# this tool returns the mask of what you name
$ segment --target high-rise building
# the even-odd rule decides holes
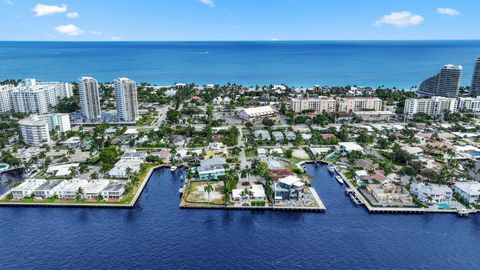
[[[19,124],[23,140],[26,144],[35,145],[41,144],[50,141],[50,131],[55,130],[59,132],[65,132],[71,130],[69,115],[64,113],[53,113],[51,114],[46,114],[38,115],[34,114],[27,118],[20,120]]]
[[[439,73],[423,81],[417,91],[418,96],[433,96],[452,97],[456,97],[459,95],[460,81],[463,68],[462,66],[449,64],[443,67]]]
[[[295,112],[300,112],[308,110],[312,110],[316,113],[348,112],[349,113],[363,111],[381,111],[383,103],[381,99],[374,97],[357,97],[337,98],[329,97],[321,96],[323,97],[311,98],[292,98],[290,101],[290,108]]]
[[[330,113],[336,111],[336,101],[334,98],[326,97],[320,97],[316,98],[292,98],[290,101],[290,107],[293,111],[299,113],[308,110],[312,110],[316,113]]]
[[[45,143],[50,141],[49,127],[47,121],[40,120],[37,115],[33,115],[33,116],[20,120],[19,123],[22,138],[25,144],[33,145],[37,145]]]
[[[119,78],[114,80],[115,90],[115,94],[117,110],[117,116],[119,121],[128,122],[133,122],[138,120],[139,116],[138,112],[137,87],[136,82],[127,78]]]
[[[419,98],[409,99],[405,99],[404,111],[404,115],[408,118],[412,118],[416,114],[422,113],[430,116],[435,117],[442,115],[446,111],[451,112],[455,112],[457,109],[457,98],[452,98],[440,97],[436,96],[434,97],[417,99]]]
[[[101,111],[99,94],[98,89],[98,81],[91,77],[83,77],[79,79],[79,87],[80,105],[82,114],[87,120],[91,121],[100,120],[101,118]]]
[[[474,97],[480,96],[480,57],[479,57],[476,62],[472,79],[471,88],[471,95]]]
[[[480,97],[461,97],[459,98],[458,99],[458,109],[461,110],[465,110],[469,111],[478,112],[480,111]]]
[[[44,114],[52,111],[61,99],[71,97],[72,95],[72,87],[70,83],[52,82],[38,82],[34,79],[25,79],[19,86],[10,85],[2,86],[0,89],[0,112],[7,112],[11,111],[25,113],[35,113]]]

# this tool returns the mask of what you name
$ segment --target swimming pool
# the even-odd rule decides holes
[[[439,209],[446,209],[450,208],[450,204],[444,203],[440,204],[437,205]]]
[[[5,163],[0,163],[0,171],[1,171],[5,170],[9,168],[9,165]]]

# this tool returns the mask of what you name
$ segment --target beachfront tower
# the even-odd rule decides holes
[[[473,75],[471,87],[471,95],[474,97],[480,96],[480,57],[479,57],[476,62]]]
[[[115,94],[117,110],[117,116],[119,121],[126,122],[133,122],[137,121],[139,117],[138,110],[137,91],[137,87],[136,82],[132,80],[127,78],[119,78],[115,80]]]
[[[101,120],[101,114],[100,101],[98,89],[98,81],[91,77],[83,77],[79,79],[79,90],[81,111],[83,116],[90,121]]]
[[[448,64],[443,67],[439,73],[423,81],[417,91],[417,95],[422,96],[432,96],[453,97],[457,97],[459,93],[461,75],[464,67],[457,65]]]

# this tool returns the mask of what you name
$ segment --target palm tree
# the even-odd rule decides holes
[[[210,203],[210,194],[214,189],[211,183],[207,183],[209,184],[205,185],[204,190],[208,195],[208,203]]]
[[[83,196],[84,192],[82,187],[79,187],[76,193],[75,198],[77,201],[81,200],[82,196]]]

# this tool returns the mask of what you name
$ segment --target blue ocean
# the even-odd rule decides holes
[[[326,206],[327,212],[321,213],[228,211],[216,210],[179,210],[178,179],[169,169],[155,171],[135,209],[19,208],[0,208],[0,269],[335,269],[477,269],[480,264],[480,216],[460,217],[448,214],[410,215],[370,214],[362,207],[357,207],[345,193],[344,189],[328,172],[325,166],[307,166],[307,173],[313,177],[313,184]]]
[[[101,81],[107,82],[121,76],[127,76],[137,81],[165,85],[181,82],[202,84],[211,83],[225,84],[230,82],[247,85],[259,85],[284,83],[295,86],[332,85],[384,86],[406,88],[419,85],[422,80],[436,73],[445,63],[459,64],[465,66],[462,82],[465,86],[470,83],[475,59],[480,56],[480,41],[263,41],[243,42],[0,42],[0,79],[34,77],[44,81],[49,80],[74,81],[81,76],[92,76]]]

